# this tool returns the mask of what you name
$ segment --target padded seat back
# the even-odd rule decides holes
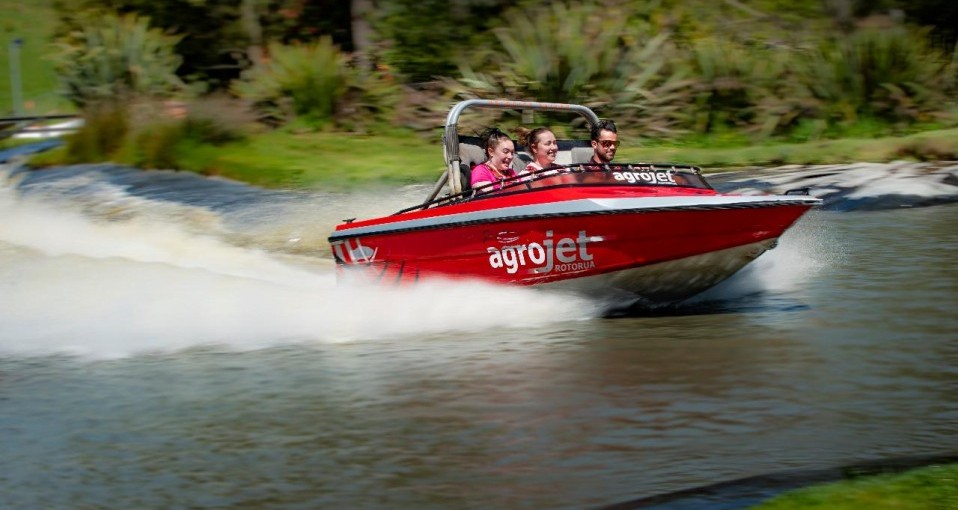
[[[485,153],[481,145],[481,141],[478,137],[466,136],[459,136],[459,150],[460,162],[466,164],[471,168],[476,165],[486,160]]]
[[[590,161],[594,154],[594,149],[591,146],[587,147],[573,147],[570,152],[570,164],[584,164]]]

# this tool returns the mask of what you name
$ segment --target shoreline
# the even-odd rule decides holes
[[[762,194],[783,194],[790,190],[807,189],[808,194],[823,200],[822,209],[838,211],[867,210],[882,210],[940,205],[958,202],[958,161],[913,162],[909,161],[893,161],[888,163],[875,163],[865,162],[817,165],[784,165],[771,167],[755,166],[734,168],[703,169],[704,176],[719,192],[751,195]],[[265,190],[271,189],[245,181],[223,176],[206,176],[196,172],[180,170],[148,170],[107,162],[101,163],[57,166],[34,169],[27,165],[28,156],[54,148],[58,144],[52,140],[0,150],[0,169],[9,176],[24,172],[55,172],[66,169],[73,173],[87,169],[134,171],[163,175],[170,172],[180,174],[184,179],[194,175],[198,182],[208,182],[214,179]],[[343,189],[337,186],[327,189],[323,186],[295,186],[287,189],[291,191],[326,191],[338,193],[362,192],[374,188],[361,182]],[[427,181],[400,187],[432,186]]]

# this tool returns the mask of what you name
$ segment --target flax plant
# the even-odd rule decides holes
[[[183,61],[173,48],[182,38],[149,27],[149,19],[133,15],[116,16],[108,14],[89,20],[82,29],[68,33],[55,42],[56,52],[52,57],[66,97],[75,104],[82,107],[104,101],[121,101],[132,96],[162,97],[182,92],[185,87],[175,73]]]
[[[559,3],[544,6],[538,5],[526,10],[514,9],[506,12],[507,25],[493,30],[497,45],[480,52],[472,65],[463,66],[461,78],[451,87],[461,96],[505,97],[547,101],[583,103],[611,116],[646,121],[650,130],[667,133],[678,123],[674,120],[681,115],[678,98],[689,85],[684,76],[671,74],[675,69],[668,63],[672,50],[667,33],[654,34],[647,22],[631,19],[626,11],[613,6],[599,6],[589,3]]]
[[[242,79],[234,83],[233,90],[238,96],[251,101],[268,118],[285,122],[295,115],[314,123],[321,124],[328,122],[341,105],[348,89],[355,79],[353,70],[349,67],[347,58],[332,42],[331,37],[325,36],[315,43],[304,45],[286,46],[278,44],[270,44],[267,59],[244,73]]]

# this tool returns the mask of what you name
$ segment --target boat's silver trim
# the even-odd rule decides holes
[[[820,199],[809,197],[772,195],[750,196],[718,196],[639,197],[582,199],[499,208],[407,220],[374,225],[353,227],[335,231],[329,236],[330,241],[364,235],[378,234],[492,221],[504,221],[534,217],[601,214],[628,212],[648,212],[654,210],[687,209],[742,208],[788,205],[814,206],[822,203]]]

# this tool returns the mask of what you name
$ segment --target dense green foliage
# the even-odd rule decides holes
[[[914,123],[955,123],[957,61],[927,43],[927,34],[883,18],[849,33],[818,27],[815,23],[797,24],[794,11],[783,11],[782,17],[767,21],[762,13],[698,9],[724,14],[724,23],[734,22],[741,28],[735,33],[723,32],[709,15],[689,26],[689,12],[677,7],[672,20],[662,20],[646,12],[587,2],[530,6],[505,13],[514,23],[491,30],[496,37],[480,51],[450,90],[461,97],[503,97],[586,103],[607,116],[643,125],[643,135],[666,139],[696,135],[724,136],[732,131],[746,136],[743,141],[768,138],[805,139],[853,134],[862,120],[873,123],[877,134],[892,133]],[[802,27],[781,37],[771,29],[793,26]]]
[[[348,2],[293,0],[51,0],[59,7],[63,76],[81,105],[117,91],[148,103],[175,91],[188,102],[197,91],[224,90],[244,99],[270,127],[293,126],[301,130],[395,133],[395,126],[411,127],[433,137],[450,102],[474,96],[576,102],[593,107],[602,116],[616,119],[626,139],[639,140],[652,152],[669,147],[739,147],[860,137],[900,136],[958,125],[958,53],[949,23],[953,8],[933,0],[867,2],[856,0],[568,0],[546,4],[529,0],[355,0]],[[110,155],[148,165],[184,166],[183,151],[224,141],[218,134],[223,123],[173,122],[158,114],[153,128],[132,120],[121,147],[75,153]],[[141,45],[135,65],[104,65],[110,56],[127,55],[126,50],[93,52],[79,59],[89,71],[71,72],[67,61],[91,40],[106,48],[108,39],[80,35],[108,32],[110,19],[137,19],[136,32],[164,41]],[[931,158],[952,153],[952,147],[921,141],[897,152],[906,157]],[[191,87],[184,89],[158,71],[180,59],[175,75]],[[501,118],[483,113],[480,123],[516,123],[514,113]],[[806,158],[784,154],[744,158],[778,162]],[[565,118],[541,116],[537,119],[564,131]],[[363,41],[352,40],[363,24],[373,33]],[[930,5],[939,6],[939,18],[931,14]],[[714,162],[741,160],[721,155]],[[173,48],[150,53],[147,48]],[[934,23],[923,30],[916,23]]]
[[[272,124],[282,124],[298,118],[315,127],[330,125],[340,128],[356,130],[367,124],[381,120],[382,114],[392,108],[396,91],[393,85],[378,74],[361,72],[349,63],[348,57],[337,48],[327,36],[314,43],[288,46],[276,44],[270,46],[267,59],[245,72],[241,79],[234,82],[232,90],[237,96],[249,100],[260,113],[262,119]]]
[[[883,475],[866,477],[794,491],[757,506],[752,510],[944,510],[958,507],[958,464],[923,468],[896,475]]]
[[[336,44],[351,50],[349,3],[336,0],[57,0],[53,0],[60,18],[61,30],[68,31],[84,26],[89,18],[107,13],[126,14],[133,13],[150,18],[152,26],[185,35],[177,42],[176,52],[183,57],[183,64],[179,72],[180,77],[191,82],[202,81],[212,88],[227,88],[231,80],[237,78],[241,71],[252,64],[249,48],[269,42],[308,42],[322,35],[331,36]],[[252,24],[244,18],[244,7],[251,10]]]
[[[390,0],[378,2],[373,24],[377,30],[380,53],[378,57],[384,65],[409,82],[422,82],[455,75],[462,62],[481,48],[484,40],[491,38],[487,31],[491,28],[512,22],[502,16],[504,8],[517,2],[507,0]]]
[[[84,126],[66,139],[66,145],[60,152],[52,155],[50,161],[58,163],[77,163],[108,160],[143,168],[168,169],[186,169],[182,159],[185,146],[200,144],[213,148],[246,140],[249,133],[255,129],[253,115],[235,100],[216,95],[196,102],[163,101],[147,98],[130,98],[126,101],[101,101],[87,105],[83,111]]]
[[[77,163],[110,160],[112,155],[119,149],[129,130],[129,120],[128,111],[117,103],[109,102],[100,102],[88,106],[83,112],[84,128],[69,137],[65,150],[65,163]]]
[[[179,38],[149,27],[147,19],[133,15],[105,15],[95,22],[91,21],[81,30],[71,32],[57,40],[58,51],[54,56],[56,66],[66,97],[81,107],[106,101],[124,101],[136,95],[156,96],[169,95],[181,90],[183,85],[175,73],[183,59],[172,50]]]
[[[312,121],[321,122],[331,119],[353,79],[354,71],[347,64],[346,56],[335,47],[330,38],[325,37],[312,44],[292,46],[272,45],[269,49],[269,60],[255,66],[243,75],[243,79],[234,83],[234,90],[240,97],[250,100],[274,119],[285,119],[297,115]]]

